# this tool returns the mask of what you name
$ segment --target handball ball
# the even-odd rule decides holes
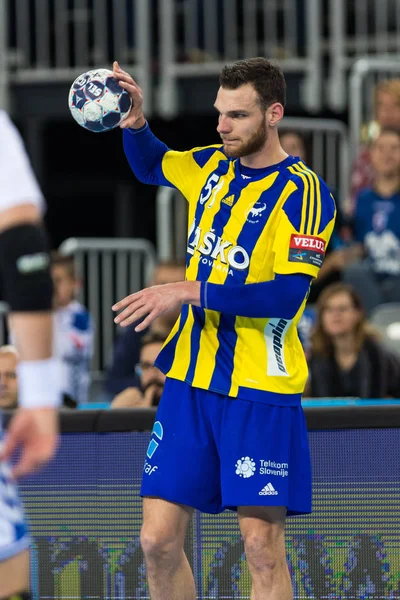
[[[122,88],[114,77],[112,71],[105,69],[96,69],[84,73],[75,79],[70,89],[68,101],[70,112],[77,123],[89,131],[98,132],[104,132],[115,128],[126,118],[131,108],[131,99],[127,91]]]

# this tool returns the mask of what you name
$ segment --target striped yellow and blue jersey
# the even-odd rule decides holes
[[[325,183],[299,159],[290,156],[279,164],[263,169],[245,169],[238,160],[227,158],[221,144],[182,152],[167,150],[162,157],[161,168],[165,182],[181,191],[188,202],[187,279],[213,283],[242,285],[271,281],[278,275],[302,273],[316,278],[334,225],[335,213],[334,201]],[[252,318],[228,314],[185,304],[157,359],[156,365],[170,377],[187,382],[192,386],[254,401],[271,402],[271,395],[289,404],[303,392],[308,373],[304,352],[297,333],[297,325],[306,304],[306,297],[293,319],[277,318]]]

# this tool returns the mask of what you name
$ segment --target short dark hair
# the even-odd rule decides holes
[[[281,69],[263,57],[256,57],[237,61],[232,64],[225,65],[220,73],[219,82],[221,87],[228,89],[236,89],[248,83],[252,85],[258,94],[261,107],[264,111],[273,103],[278,102],[284,106],[286,102],[286,84],[284,75]]]
[[[141,340],[140,345],[141,348],[154,343],[164,343],[167,337],[167,336],[160,333],[156,333],[150,332],[144,335]]]

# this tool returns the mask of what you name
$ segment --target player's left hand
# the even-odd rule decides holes
[[[180,282],[153,286],[142,290],[126,297],[111,307],[113,311],[122,311],[114,320],[114,322],[124,327],[136,322],[145,317],[143,321],[135,327],[135,331],[139,332],[145,329],[159,316],[164,313],[175,310],[186,303],[194,304],[200,307],[200,282],[194,281]]]

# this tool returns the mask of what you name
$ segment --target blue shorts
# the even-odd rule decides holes
[[[311,466],[307,432],[304,414],[301,406],[278,406],[232,398],[191,386],[178,380],[167,378],[159,406],[144,465],[141,496],[153,496],[192,507],[207,513],[219,513],[226,509],[236,510],[238,506],[287,506],[287,515],[311,512]]]

